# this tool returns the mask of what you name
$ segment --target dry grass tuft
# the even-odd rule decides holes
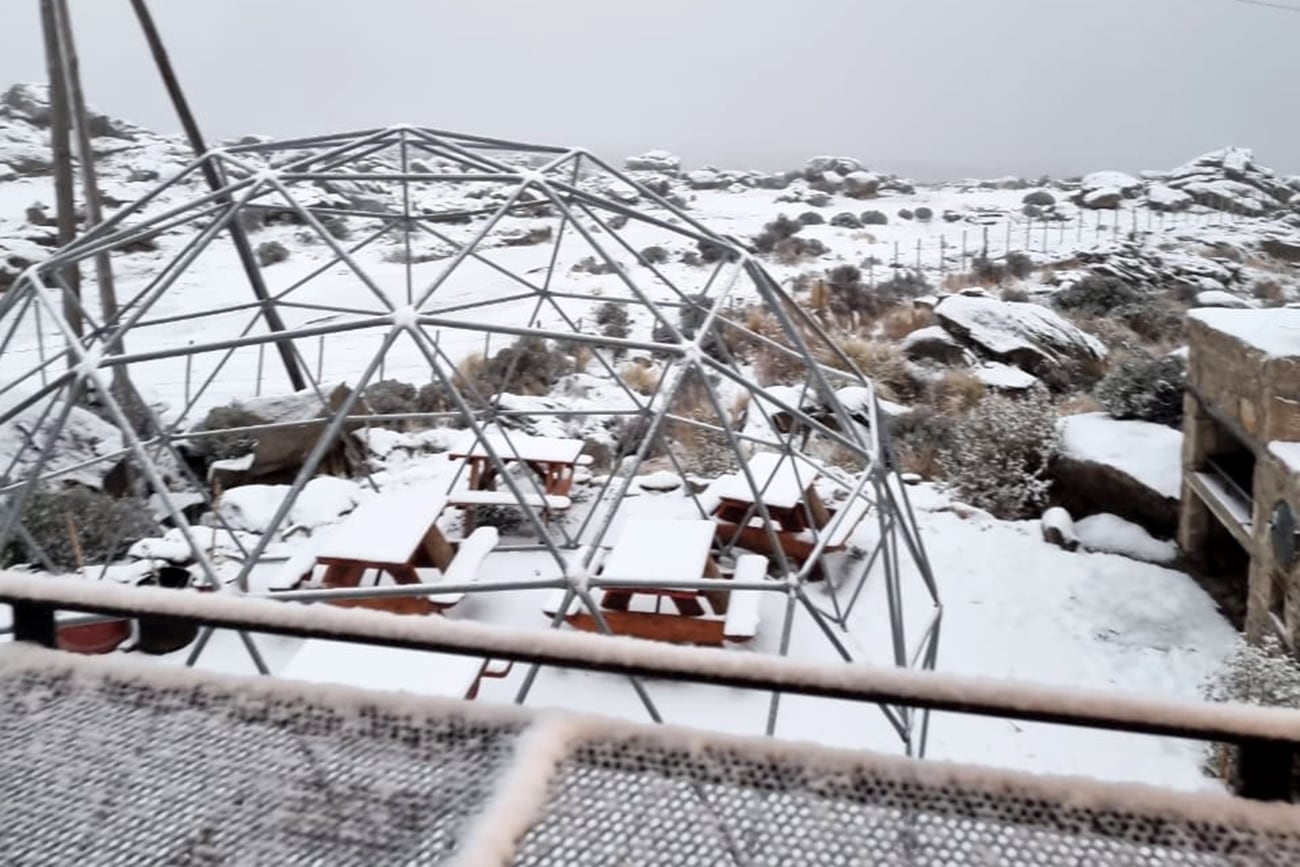
[[[933,312],[927,308],[911,306],[900,306],[886,314],[879,322],[883,336],[891,340],[900,340],[915,331],[933,324]]]
[[[1058,414],[1065,416],[1104,411],[1104,407],[1090,393],[1075,393],[1064,398],[1058,405]]]
[[[937,411],[950,415],[960,415],[975,407],[986,395],[987,389],[983,382],[972,372],[964,370],[949,370],[930,384],[928,400]]]
[[[620,379],[629,389],[643,395],[651,395],[658,386],[660,379],[660,374],[655,368],[640,360],[635,360],[622,366],[619,372]]]
[[[834,338],[838,347],[862,373],[876,384],[884,398],[894,400],[907,400],[916,395],[916,384],[902,350],[896,345],[877,341],[860,335],[851,334]],[[831,354],[819,361],[837,369],[848,369],[838,356]]]

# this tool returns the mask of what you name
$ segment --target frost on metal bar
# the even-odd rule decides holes
[[[363,500],[384,493],[372,461],[395,426],[429,428],[410,435],[464,433],[460,449],[498,483],[491,502],[475,506],[463,469],[447,481],[453,507],[518,506],[525,532],[559,590],[603,632],[597,560],[615,543],[640,476],[673,474],[684,519],[705,520],[730,507],[733,533],[719,540],[709,578],[731,573],[745,552],[763,552],[771,564],[749,587],[773,604],[762,624],[778,654],[788,655],[795,631],[820,636],[838,658],[884,660],[901,668],[934,668],[941,612],[929,561],[893,462],[873,382],[739,242],[701,223],[649,176],[622,172],[582,149],[529,144],[404,125],[213,150],[88,234],[24,272],[0,300],[0,557],[48,572],[101,570],[143,535],[138,522],[156,519],[156,538],[137,551],[169,549],[209,584],[243,594],[254,588],[257,570],[284,563],[307,572],[324,539],[304,539],[297,517],[312,512],[313,487],[321,474],[347,474]],[[240,481],[254,471],[265,441],[297,438],[301,454],[275,482],[288,483],[252,532],[237,526]],[[583,455],[581,497],[553,489],[507,466],[522,447],[561,439],[608,452]],[[293,241],[288,260],[269,255],[260,273],[270,299],[250,303],[229,244],[233,225]],[[106,317],[90,291],[71,298],[69,269],[109,255],[118,284],[119,309]],[[128,499],[96,528],[96,551],[74,551],[63,541],[84,533],[82,499],[124,489],[154,505],[152,516]],[[539,394],[533,368],[558,354],[568,360],[564,394]],[[909,752],[924,752],[924,718],[884,709]],[[416,404],[395,410],[376,399],[395,380],[420,390]],[[288,346],[309,386],[293,394],[275,352]],[[858,603],[881,625],[855,642],[843,637]],[[658,718],[652,687],[633,684],[650,717]],[[465,593],[511,593],[496,582],[465,583]],[[122,372],[146,400],[125,407]],[[82,334],[64,317],[65,303],[81,308]],[[777,539],[778,510],[796,529]],[[772,696],[767,729],[776,729],[779,696]],[[208,190],[202,175],[222,177],[225,188]],[[517,694],[526,700],[535,671]]]
[[[0,651],[0,850],[17,863],[171,864],[498,865],[894,864],[901,865],[1278,865],[1300,863],[1300,808],[1070,779],[1048,778],[607,720],[211,674],[9,646]]]

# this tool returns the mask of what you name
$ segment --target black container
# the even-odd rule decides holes
[[[138,638],[136,649],[141,652],[158,655],[174,652],[187,646],[197,638],[199,626],[167,618],[139,618],[138,623]],[[190,586],[192,576],[188,569],[175,566],[164,566],[157,569],[152,577],[139,582],[141,586],[156,586],[172,589],[184,589]]]

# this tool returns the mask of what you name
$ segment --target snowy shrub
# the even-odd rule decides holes
[[[851,229],[858,229],[862,227],[862,223],[856,215],[850,212],[843,212],[835,214],[828,223],[832,226]]]
[[[859,216],[860,220],[863,225],[888,225],[888,217],[882,212],[878,210],[863,211]]]
[[[496,528],[501,536],[516,535],[525,527],[525,518],[520,508],[506,505],[490,505],[475,506],[475,524],[479,527],[491,527]]]
[[[1006,302],[1023,303],[1028,302],[1030,297],[1028,292],[1024,288],[1017,286],[1010,286],[1003,289],[1000,294],[1001,300]]]
[[[820,240],[811,238],[789,237],[778,242],[773,251],[780,262],[787,264],[793,264],[804,258],[815,258],[826,254],[830,251]]]
[[[820,225],[825,223],[825,218],[819,213],[815,211],[808,211],[799,215],[798,220],[800,224],[805,226],[814,225]]]
[[[1138,357],[1129,359],[1105,376],[1095,388],[1094,395],[1106,410],[1117,419],[1135,419],[1181,428],[1186,375],[1186,364],[1179,356],[1163,356],[1158,358]]]
[[[1052,297],[1053,304],[1062,309],[1097,316],[1104,315],[1123,305],[1134,303],[1141,298],[1141,294],[1119,278],[1099,275],[1088,275],[1070,286],[1055,293]]]
[[[537,337],[521,337],[514,343],[498,352],[489,360],[472,365],[462,365],[457,375],[467,390],[477,397],[485,398],[501,392],[528,395],[543,395],[548,393],[561,376],[569,372],[572,362],[569,356]]]
[[[1265,635],[1258,645],[1240,640],[1225,669],[1202,689],[1205,696],[1209,701],[1242,703],[1256,705],[1300,709],[1300,663],[1273,635]]]
[[[289,258],[289,251],[284,245],[277,241],[267,241],[257,245],[256,254],[259,263],[263,268],[274,264],[285,261]]]
[[[72,570],[79,565],[73,539],[74,530],[85,563],[108,563],[137,540],[157,533],[158,529],[144,503],[135,498],[119,499],[102,492],[79,486],[71,486],[58,489],[37,490],[28,498],[23,511],[23,524],[54,567]],[[13,542],[6,551],[0,553],[0,564],[28,560],[29,553],[19,542]],[[39,562],[35,552],[29,554]]]
[[[1032,273],[1034,266],[1033,260],[1027,254],[1020,252],[1012,252],[1007,254],[1005,261],[1005,266],[1009,274],[1013,277],[1019,279],[1023,279],[1027,277]]]
[[[984,399],[956,425],[950,445],[941,455],[940,464],[956,495],[966,502],[1004,519],[1028,518],[1038,511],[1045,499],[1049,485],[1044,473],[1057,447],[1056,414],[1048,391],[1035,388],[1019,398],[994,394]]]
[[[897,214],[902,220],[912,220],[915,216],[912,210],[904,208],[899,210]]]
[[[931,291],[932,287],[919,272],[902,271],[890,279],[877,284],[873,291],[882,301],[894,303],[904,300],[910,300]]]
[[[1025,195],[1022,199],[1022,203],[1041,207],[1053,207],[1056,203],[1056,199],[1051,193],[1045,190],[1035,190]]]
[[[921,406],[909,412],[888,419],[890,446],[900,468],[905,471],[917,473],[927,480],[943,478],[942,456],[951,448],[956,426],[954,420],[930,407]]]
[[[238,429],[266,423],[263,418],[242,408],[237,402],[211,409],[195,431],[213,431],[235,429],[225,433],[220,433],[195,439],[195,450],[213,460],[221,460],[241,457],[252,452],[256,444],[256,433]]]
[[[1132,303],[1119,306],[1112,311],[1111,316],[1120,321],[1135,334],[1150,343],[1166,343],[1182,341],[1185,329],[1185,315],[1183,310],[1171,301],[1153,300],[1148,302]]]
[[[731,262],[738,258],[738,254],[728,246],[704,239],[700,239],[697,243],[701,260],[705,263],[714,263],[724,260]]]
[[[797,234],[805,224],[803,218],[792,220],[782,213],[774,220],[766,224],[761,232],[752,238],[752,242],[756,250],[761,253],[773,253],[779,243]],[[822,221],[818,215],[818,222]]]
[[[645,248],[640,251],[640,257],[643,263],[654,265],[661,264],[668,261],[668,255],[667,251],[663,246],[653,245]]]
[[[576,263],[569,269],[573,272],[593,274],[594,275],[605,275],[614,273],[616,269],[613,265],[603,259],[598,260],[595,256],[585,256]]]
[[[600,333],[606,337],[618,339],[626,338],[630,332],[629,325],[629,315],[625,305],[614,302],[606,302],[596,309],[595,320],[600,329]]]
[[[684,305],[679,308],[679,322],[680,330],[687,339],[693,339],[696,333],[703,324],[715,301],[707,295],[701,293],[686,296]]]
[[[364,400],[373,413],[384,415],[389,414],[411,413],[417,411],[417,390],[414,385],[393,379],[371,383],[364,391]]]
[[[348,240],[351,236],[351,230],[345,218],[335,215],[324,215],[319,218],[320,223],[329,235],[336,240]]]
[[[1300,664],[1275,636],[1265,635],[1258,645],[1240,640],[1225,669],[1202,687],[1203,696],[1213,702],[1230,702],[1300,710]],[[1219,743],[1211,747],[1208,770],[1230,784],[1237,783],[1237,750],[1235,746]],[[1293,792],[1296,785],[1295,764],[1293,764]]]
[[[933,211],[928,207],[923,206],[915,209],[914,214],[916,220],[923,221],[930,221],[933,217]]]
[[[416,395],[415,404],[417,412],[432,413],[438,413],[452,411],[456,408],[445,385],[439,381],[434,381],[421,386]]]

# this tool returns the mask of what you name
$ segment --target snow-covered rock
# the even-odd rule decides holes
[[[1154,183],[1147,189],[1146,198],[1147,205],[1154,210],[1171,212],[1185,210],[1193,204],[1193,197],[1185,191],[1174,188],[1162,183]]]
[[[1213,307],[1243,309],[1255,308],[1260,305],[1252,299],[1246,299],[1221,290],[1206,290],[1197,293],[1195,298],[1196,306],[1201,307]]]
[[[123,450],[125,445],[121,430],[84,408],[74,405],[65,424],[59,429],[42,472],[51,473],[68,469],[56,477],[59,483],[74,483],[101,490],[107,478],[121,461],[102,460]],[[55,397],[40,401],[0,425],[0,454],[8,479],[22,479],[35,471],[41,451],[55,429],[61,406],[57,404],[47,416],[44,411],[49,400],[56,399],[62,404],[62,398],[56,393]],[[23,398],[15,392],[0,396],[0,411],[16,405]]]
[[[1154,538],[1141,526],[1110,513],[1100,513],[1082,519],[1075,523],[1074,529],[1080,543],[1089,551],[1117,554],[1152,563],[1164,564],[1173,562],[1178,556],[1178,547],[1171,542]]]
[[[1116,171],[1101,171],[1088,174],[1082,179],[1077,202],[1082,206],[1095,209],[1109,209],[1116,208],[1122,200],[1136,195],[1143,189],[1143,182],[1129,174]]]
[[[972,371],[977,378],[987,387],[994,390],[1008,392],[1027,391],[1040,381],[1036,377],[1016,367],[998,362],[985,362],[974,367]]]
[[[931,325],[915,330],[904,337],[901,346],[907,357],[913,360],[931,360],[947,365],[959,364],[964,362],[967,352],[964,346],[940,325]]]
[[[1167,173],[1149,173],[1167,187],[1184,193],[1195,203],[1208,207],[1250,215],[1262,215],[1282,208],[1291,200],[1295,192],[1287,183],[1277,178],[1272,170],[1255,164],[1253,152],[1248,149],[1230,147],[1203,155]]]
[[[857,198],[865,198],[873,196],[877,193],[880,187],[880,177],[874,173],[863,171],[853,171],[843,177],[843,189],[845,194]]]
[[[942,300],[934,309],[940,323],[949,333],[993,359],[1015,365],[1028,372],[1037,374],[1068,361],[1095,361],[1105,357],[1108,351],[1101,342],[1072,324],[1048,307],[1028,302],[1007,302],[992,298],[955,295]]]
[[[1051,473],[1067,504],[1076,513],[1110,512],[1140,524],[1155,533],[1171,535],[1176,525],[1181,483],[1182,432],[1172,428],[1143,421],[1117,420],[1104,413],[1087,413],[1064,417],[1059,423],[1060,451],[1052,465]]]
[[[1076,534],[1073,519],[1067,510],[1059,506],[1047,509],[1041,517],[1040,524],[1044,541],[1068,551],[1076,550],[1079,544],[1079,540]]]
[[[834,172],[842,176],[863,170],[861,163],[857,160],[852,158],[839,156],[814,156],[806,161],[804,168],[805,177],[822,174],[826,172]]]
[[[624,168],[630,171],[644,171],[675,175],[681,170],[681,158],[665,150],[651,150],[637,156],[630,156],[624,159]]]
[[[731,182],[716,170],[704,168],[688,172],[685,177],[688,184],[693,190],[710,190],[719,188]]]

